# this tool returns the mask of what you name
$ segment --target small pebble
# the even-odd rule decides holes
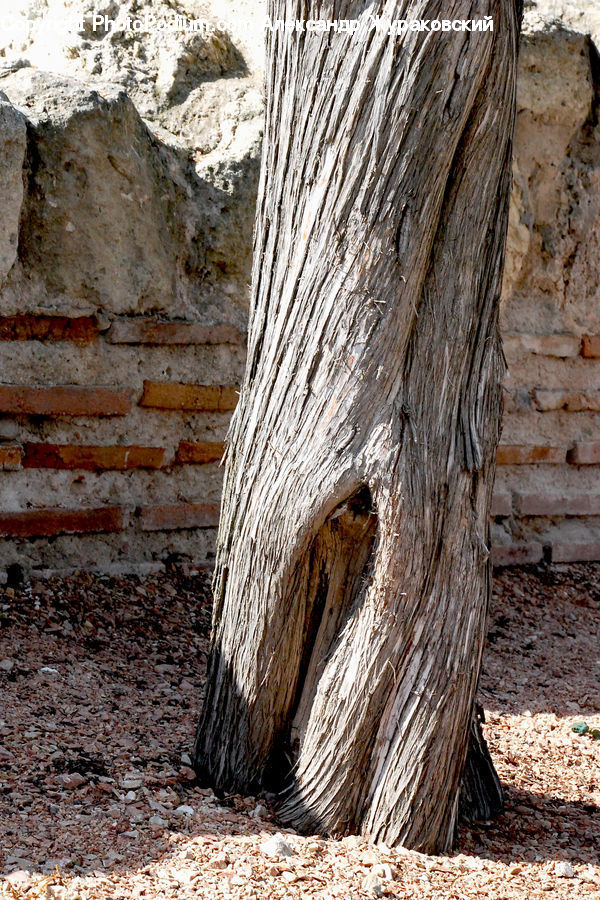
[[[383,897],[383,886],[381,881],[378,876],[373,873],[369,873],[363,880],[361,885],[363,890],[371,892],[377,897]]]
[[[558,877],[567,878],[571,878],[575,877],[575,873],[571,865],[567,861],[563,861],[556,864],[555,872]]]
[[[124,776],[121,782],[121,787],[125,790],[135,790],[141,787],[143,783],[143,779],[140,775],[131,773]]]
[[[261,845],[262,851],[267,855],[274,858],[281,859],[295,855],[295,852],[290,845],[286,842],[281,833],[276,833]]]
[[[66,790],[75,790],[86,782],[87,778],[79,773],[65,773],[58,776],[58,781],[61,787]]]
[[[250,810],[249,816],[255,818],[262,818],[266,816],[268,812],[266,808],[262,804],[258,804],[251,812]]]
[[[60,885],[48,885],[46,889],[46,896],[47,900],[66,900],[67,896],[67,890],[64,886]]]
[[[391,867],[388,863],[381,863],[376,865],[372,869],[372,874],[386,880],[393,880],[393,873]]]

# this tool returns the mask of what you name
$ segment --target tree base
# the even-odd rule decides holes
[[[485,720],[483,710],[479,704],[475,704],[470,733],[470,740],[459,799],[459,812],[461,819],[472,822],[477,821],[488,821],[501,812],[504,807],[504,797],[502,787],[491,758],[487,744],[483,735],[481,725]]]

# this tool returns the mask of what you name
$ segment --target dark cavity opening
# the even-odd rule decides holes
[[[280,793],[293,784],[293,771],[320,681],[328,661],[337,647],[346,623],[360,607],[370,580],[378,520],[369,486],[363,485],[333,510],[312,542],[299,576],[297,589],[304,599],[303,648],[294,699],[285,725],[275,743],[265,783],[268,791]]]

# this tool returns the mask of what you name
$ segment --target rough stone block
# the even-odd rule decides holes
[[[163,409],[199,411],[214,411],[223,412],[235,409],[239,395],[238,387],[232,386],[182,384],[173,384],[145,381],[143,395],[140,405],[146,407],[153,407]]]
[[[143,507],[139,510],[141,527],[143,531],[150,531],[201,528],[217,527],[219,519],[219,508],[216,504],[194,503],[181,503],[179,504],[167,504]]]
[[[16,415],[34,415],[54,417],[69,416],[97,417],[102,416],[126,415],[131,409],[133,392],[131,389],[98,386],[86,387],[72,385],[62,386],[47,386],[0,385],[0,413]]]
[[[23,165],[26,148],[26,122],[24,116],[6,101],[6,96],[0,91],[0,208],[2,212],[0,219],[0,282],[2,282],[16,260],[18,248],[19,224],[24,191],[23,178]]]

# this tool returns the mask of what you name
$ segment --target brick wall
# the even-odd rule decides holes
[[[0,318],[0,358],[3,376],[0,386],[0,569],[18,563],[27,569],[110,568],[160,562],[174,553],[201,562],[211,561],[218,515],[223,441],[244,364],[244,335],[233,326],[203,326],[195,322],[160,322],[152,318],[116,318],[101,327],[94,316],[78,317],[22,315]]]
[[[498,564],[535,563],[543,559],[555,562],[565,562],[600,559],[600,335],[557,334],[543,335],[504,333],[504,347],[509,369],[505,384],[505,410],[502,442],[498,452],[493,508],[493,557]]]
[[[260,149],[258,143],[236,146],[240,154],[207,171],[151,134],[125,95],[99,94],[82,85],[21,66],[2,78],[0,108],[5,126],[0,132],[0,413],[0,572],[15,562],[29,570],[156,565],[175,554],[204,564],[213,558],[222,476],[219,459],[243,370],[252,223]],[[600,559],[600,145],[597,134],[600,105],[596,58],[588,36],[554,26],[523,35],[507,261],[500,312],[507,367],[504,420],[492,512],[492,553],[497,564]]]
[[[232,326],[205,327],[193,322],[159,322],[152,318],[116,318],[101,330],[95,317],[25,316],[0,317],[0,354],[5,379],[0,386],[0,461],[2,492],[0,515],[0,567],[17,562],[26,568],[105,568],[161,562],[174,553],[203,564],[212,558],[218,511],[223,441],[244,365],[244,335]],[[600,440],[597,429],[600,387],[600,335],[544,335],[507,333],[503,337],[508,364],[505,415],[493,504],[493,558],[497,564],[534,563],[544,558],[559,562],[600,558]],[[203,372],[202,384],[191,379],[195,372]],[[54,383],[59,372],[64,383]]]

